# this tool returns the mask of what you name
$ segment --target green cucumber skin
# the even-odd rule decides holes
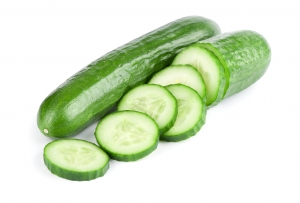
[[[225,74],[227,79],[224,93],[223,98],[226,98],[241,91],[245,89],[254,83],[263,76],[267,69],[270,63],[271,59],[271,50],[269,45],[265,38],[261,35],[253,31],[247,30],[239,31],[221,34],[205,40],[198,42],[201,46],[213,52],[219,59],[223,65],[225,69]]]
[[[88,126],[101,118],[114,108],[116,104],[125,92],[138,85],[147,82],[151,77],[155,73],[167,66],[170,65],[176,54],[185,47],[200,40],[206,39],[220,33],[220,28],[216,23],[208,19],[197,16],[189,16],[174,21],[126,44],[108,53],[90,64],[71,77],[51,93],[41,104],[38,112],[37,123],[40,130],[44,135],[54,138],[62,138],[74,136]]]
[[[104,176],[107,171],[109,168],[109,157],[105,166],[100,170],[90,171],[87,173],[80,172],[63,169],[50,161],[45,154],[46,149],[47,145],[46,145],[44,149],[44,154],[43,156],[44,162],[46,166],[51,172],[52,173],[62,178],[74,181],[87,181],[91,180]],[[47,143],[50,144],[56,141],[51,141],[53,142]],[[86,142],[88,141],[82,140],[80,140]]]

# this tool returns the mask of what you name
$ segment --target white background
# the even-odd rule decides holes
[[[173,1],[154,0],[145,2],[128,0],[86,1],[73,0],[31,1],[0,0],[0,82],[1,94],[0,117],[0,161],[0,202],[166,202],[245,203],[300,203],[300,107],[299,103],[300,73],[299,61],[300,57],[299,5],[297,0],[270,1],[215,0],[205,1],[195,0]],[[36,124],[36,116],[39,105],[52,90],[86,65],[107,52],[123,44],[171,21],[187,15],[200,15],[214,20],[219,24],[223,32],[245,29],[257,31],[267,37],[272,49],[272,61],[266,74],[256,83],[246,90],[226,100],[208,111],[206,124],[194,138],[178,143],[168,143],[160,142],[157,150],[147,157],[137,162],[127,163],[111,161],[110,168],[104,177],[89,182],[77,182],[65,180],[50,173],[43,163],[43,147],[52,140],[40,134]],[[77,137],[94,142],[95,124],[80,133]]]

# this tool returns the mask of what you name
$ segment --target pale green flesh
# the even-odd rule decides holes
[[[128,111],[122,111],[110,115],[106,117],[98,124],[95,135],[100,146],[104,147],[107,150],[114,154],[127,155],[137,154],[146,150],[154,145],[158,139],[159,134],[157,125],[150,117],[144,114],[138,112]]]
[[[133,89],[124,96],[119,103],[118,110],[133,110],[145,113],[155,120],[161,130],[163,128],[166,126],[173,120],[177,113],[177,104],[176,100],[170,92],[161,86],[151,84],[153,85],[142,85],[137,87]]]
[[[206,105],[202,103],[201,99],[197,93],[190,88],[183,85],[171,85],[166,87],[174,96],[177,100],[178,104],[178,113],[175,124],[174,125],[171,129],[164,134],[165,135],[170,135],[170,136],[174,135],[181,134],[188,131],[194,127],[202,118],[202,105]]]
[[[109,159],[106,153],[101,150],[100,148],[93,144],[84,141],[69,139],[71,140],[60,140],[53,142],[45,148],[45,155],[47,159],[51,161],[51,163],[56,165],[63,169],[66,169],[72,171],[82,172],[86,172],[96,170],[106,165]]]
[[[206,92],[207,96],[206,103],[207,106],[211,105],[218,97],[220,90],[222,79],[222,74],[220,73],[223,69],[221,64],[218,60],[216,56],[215,56],[210,52],[205,49],[198,46],[195,44],[185,49],[176,56],[172,64],[172,65],[183,64],[187,64],[191,65],[197,69],[200,73],[203,79],[206,86]]]
[[[151,80],[150,79],[149,84],[159,84],[163,86],[166,86],[172,84],[182,84],[190,87],[197,91],[201,98],[205,99],[206,95],[206,89],[205,84],[200,73],[193,67],[190,65],[172,65],[162,70],[153,76]]]

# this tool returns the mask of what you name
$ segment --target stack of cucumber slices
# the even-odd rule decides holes
[[[169,66],[148,76],[139,71],[139,75],[148,79],[148,84],[135,85],[126,91],[120,99],[114,103],[117,107],[117,111],[107,115],[98,124],[95,131],[95,137],[99,146],[83,140],[64,138],[48,143],[44,149],[44,161],[49,170],[54,174],[66,179],[79,181],[90,180],[103,176],[109,168],[109,158],[121,161],[135,161],[145,157],[157,148],[159,140],[174,142],[182,141],[197,135],[200,130],[205,123],[207,110],[218,104],[224,99],[243,90],[253,84],[264,74],[268,67],[271,59],[271,49],[263,36],[253,31],[246,30],[216,35],[192,44],[182,49],[169,64]],[[118,72],[120,78],[110,82],[111,84],[121,82],[125,76]],[[44,133],[48,133],[48,129],[43,128]],[[133,67],[130,67],[125,71],[129,71]],[[107,80],[111,79],[109,74]],[[158,55],[155,57],[164,57]],[[92,115],[93,111],[88,113]]]

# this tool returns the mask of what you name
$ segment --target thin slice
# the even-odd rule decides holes
[[[44,149],[44,160],[45,164],[50,171],[54,174],[60,177],[71,180],[82,181],[90,180],[95,179],[104,175],[109,167],[109,158],[107,154],[95,144],[83,140],[75,139],[63,139],[53,141],[46,145]]]
[[[151,84],[159,84],[163,86],[166,86],[172,84],[183,84],[192,88],[197,91],[203,100],[206,100],[206,89],[205,84],[200,73],[192,66],[190,65],[172,65],[156,73],[148,83]]]
[[[159,130],[158,126],[153,119],[146,114],[134,111],[120,111],[111,114],[107,116],[98,123],[95,133],[95,136],[98,143],[109,155],[113,159],[121,161],[135,161],[142,158],[146,156],[156,149],[158,144],[159,136]]]
[[[196,43],[186,48],[179,53],[175,58],[172,65],[185,64],[189,64],[196,68],[201,74],[206,86],[206,91],[207,95],[206,100],[206,105],[210,107],[217,105],[221,101],[224,92],[225,86],[226,81],[224,68],[218,58],[211,52],[202,47]]]
[[[178,113],[176,121],[173,127],[163,135],[161,137],[162,140],[176,142],[174,141],[179,141],[187,139],[197,134],[205,122],[206,116],[206,106],[205,104],[197,92],[193,89],[187,86],[180,84],[173,84],[175,85],[170,85],[166,87],[175,97],[178,103]]]
[[[124,96],[121,100],[118,106],[118,111],[127,110],[132,110],[142,112],[148,114],[152,118],[153,118],[158,125],[160,130],[161,134],[165,133],[168,130],[174,125],[176,119],[177,113],[177,102],[174,96],[166,89],[162,86],[153,84],[146,84],[136,87],[131,90],[126,94]]]

